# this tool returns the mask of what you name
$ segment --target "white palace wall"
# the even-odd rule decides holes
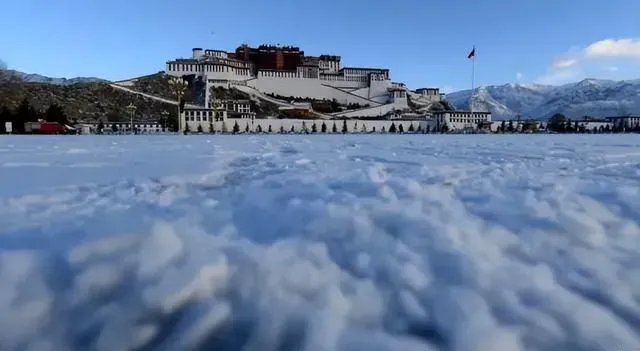
[[[213,122],[213,127],[215,132],[223,132],[226,125],[226,131],[230,133],[233,129],[234,123],[238,123],[240,132],[244,132],[248,124],[250,132],[256,132],[259,125],[262,129],[262,132],[267,133],[270,125],[273,133],[278,133],[282,125],[285,132],[289,132],[292,126],[294,127],[294,132],[299,133],[303,131],[303,123],[309,132],[311,132],[312,126],[315,122],[318,134],[320,133],[323,122],[327,125],[327,133],[332,133],[333,124],[335,123],[337,129],[337,133],[342,133],[343,120],[310,120],[288,119],[257,119],[253,120],[247,119],[228,119],[224,122]],[[397,129],[402,124],[404,132],[408,132],[411,125],[417,130],[420,124],[422,130],[426,130],[426,121],[388,120],[347,120],[347,129],[348,133],[359,133],[363,132],[363,125],[366,132],[372,132],[374,127],[376,132],[388,131],[393,122]],[[188,121],[189,127],[192,133],[197,131],[198,125],[201,125],[204,133],[209,133],[209,122],[196,122]]]
[[[330,86],[322,85],[335,82],[310,78],[288,77],[284,78],[278,77],[261,77],[247,81],[247,85],[256,89],[263,93],[280,95],[287,97],[291,96],[296,97],[335,100],[342,104],[356,103],[361,105],[372,104],[370,100],[352,93],[346,92],[334,87],[335,83]],[[362,82],[342,82],[345,83],[357,83],[360,87]]]

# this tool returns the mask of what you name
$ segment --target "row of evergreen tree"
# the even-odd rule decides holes
[[[430,126],[427,126],[425,131],[420,124],[416,127],[411,123],[406,132],[403,125],[392,122],[388,130],[388,132],[384,126],[378,131],[384,133],[432,133]],[[296,131],[303,133],[326,133],[330,130],[324,121],[319,128],[315,122],[314,122],[309,129],[303,121],[301,130]],[[346,120],[343,120],[342,126],[339,131],[337,124],[334,121],[331,129],[331,133],[349,133]],[[241,129],[237,121],[236,120],[230,131],[227,130],[226,126],[223,122],[222,131],[223,133],[228,132],[235,134],[240,133]],[[374,127],[369,131],[363,122],[358,129],[357,121],[352,131],[367,132],[378,132],[375,127]],[[274,133],[273,129],[270,124],[265,132],[259,123],[256,128],[255,132],[260,133],[266,132],[269,133]],[[288,131],[281,125],[278,131],[280,133],[296,133],[295,127],[292,125]],[[198,133],[205,133],[205,128],[200,124],[195,131]],[[212,123],[210,123],[207,132],[210,133],[215,133],[214,128]],[[248,124],[244,127],[244,133],[250,133],[251,131]],[[185,132],[189,133],[191,130],[188,124],[185,127]]]
[[[44,120],[50,122],[57,122],[61,124],[69,124],[69,120],[63,110],[59,105],[55,104],[50,105],[44,112],[36,110],[29,102],[27,99],[23,99],[17,108],[11,109],[5,106],[0,108],[0,133],[6,133],[5,124],[7,122],[11,122],[13,134],[25,134],[25,122],[35,122],[39,120]]]
[[[598,127],[587,128],[584,124],[572,120],[563,115],[558,113],[553,115],[549,120],[547,126],[547,130],[559,133],[627,133],[629,132],[640,133],[640,125],[629,126],[623,123],[616,123],[612,125],[602,125]]]

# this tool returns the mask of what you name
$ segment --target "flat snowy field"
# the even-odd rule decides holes
[[[464,351],[571,350],[640,351],[640,135],[555,136],[483,136],[384,135],[264,136],[134,136],[0,137],[0,350],[179,350],[312,351],[337,350],[380,351],[447,350]]]

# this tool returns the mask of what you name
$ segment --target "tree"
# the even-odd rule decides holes
[[[502,133],[506,132],[506,121],[504,120],[503,119],[499,128],[499,131]]]
[[[272,126],[270,125],[268,125],[268,133],[272,133],[273,132],[272,130]],[[261,132],[262,130],[262,129],[261,125],[258,125],[258,128]]]
[[[210,122],[209,125],[209,133],[213,134],[214,133],[215,133],[213,122]]]
[[[245,133],[249,133],[250,131],[250,129],[248,123],[247,123],[245,127]]]
[[[315,121],[312,126],[311,131],[313,133],[317,133],[317,127]]]
[[[203,133],[203,128],[201,124],[198,124],[197,131],[199,133]]]
[[[514,132],[514,127],[512,119],[511,121],[510,119],[507,129],[510,132]]]
[[[45,120],[49,122],[56,122],[62,124],[69,124],[67,117],[64,112],[60,106],[56,104],[51,104],[47,109],[45,113]]]
[[[563,114],[557,113],[556,112],[549,120],[547,127],[550,131],[552,131],[560,133],[564,133],[566,130],[566,123],[567,119],[566,118]]]
[[[260,133],[262,133],[262,128],[260,124],[258,124],[257,128],[257,132]],[[271,127],[269,124],[269,131],[271,131]]]
[[[355,122],[354,123],[353,132],[357,132],[358,130],[358,125],[357,121]]]
[[[366,133],[367,132],[367,128],[365,124],[363,123],[362,122],[361,131],[362,133]]]
[[[290,132],[291,133],[295,133],[294,125],[291,125]]]
[[[97,126],[97,130],[98,134],[102,134],[102,133],[105,128],[104,124],[101,119],[99,123]]]
[[[411,133],[415,132],[415,131],[413,123],[411,123],[408,129],[408,132],[412,132]],[[420,128],[420,125],[417,127]]]
[[[37,121],[37,112],[33,109],[29,103],[29,102],[25,97],[22,101],[15,112],[12,116],[12,123],[13,133],[17,134],[21,134],[25,133],[25,122],[33,122]]]
[[[279,131],[279,133],[284,133],[285,132],[284,127],[285,126],[281,125]]]
[[[116,124],[112,124],[111,129],[113,133],[118,133],[118,128]]]
[[[449,127],[447,123],[446,122],[442,125],[441,129],[441,133],[448,133],[449,131]]]
[[[341,132],[344,134],[348,133],[346,118],[344,121],[343,119],[343,123]]]
[[[235,134],[239,133],[240,129],[240,128],[237,121],[235,121],[233,126],[232,129],[232,133]]]
[[[306,134],[308,134],[308,132],[305,121],[303,121],[302,124],[302,131]]]
[[[189,123],[185,123],[184,133],[186,134],[190,132],[190,128]]]
[[[332,131],[333,133],[337,133],[337,127],[335,122],[333,122]]]
[[[431,132],[431,126],[429,125],[427,125],[426,130],[426,134],[430,134]]]
[[[325,122],[323,122],[321,126],[321,131],[322,133],[326,133],[327,131],[327,127]]]
[[[372,133],[375,133],[376,131],[376,127],[374,127],[376,126],[372,127]]]
[[[389,133],[395,133],[397,132],[397,128],[394,122],[393,121],[389,129]]]
[[[586,133],[587,131],[587,129],[585,125],[584,124],[580,124],[578,127],[578,132],[581,133]]]
[[[400,133],[404,133],[404,128],[402,124],[399,124],[398,128],[398,132]]]
[[[6,133],[5,124],[7,122],[11,122],[13,118],[13,114],[12,111],[5,107],[4,106],[0,112],[0,133]]]
[[[223,121],[222,126],[222,133],[226,133],[228,132],[228,128],[227,127],[226,122]]]
[[[384,126],[382,126],[381,131],[381,133],[386,133],[386,127]]]

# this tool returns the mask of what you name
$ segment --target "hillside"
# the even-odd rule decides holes
[[[508,119],[520,115],[526,118],[547,118],[556,113],[562,113],[571,118],[578,118],[584,116],[602,117],[619,115],[640,114],[640,80],[612,81],[606,80],[586,79],[579,82],[559,86],[510,84],[489,86],[485,86],[474,89],[474,110],[488,110],[492,112],[495,119]],[[458,109],[468,109],[472,90],[465,90],[448,94],[446,99]]]
[[[113,88],[107,83],[98,82],[69,84],[70,85],[25,82],[15,77],[0,73],[0,107],[16,108],[25,97],[36,110],[43,111],[51,104],[57,104],[61,106],[69,119],[88,120],[102,119],[112,121],[128,120],[129,114],[125,107],[132,103],[137,106],[137,113],[136,118],[140,120],[152,120],[158,118],[163,110],[174,111],[176,106]]]
[[[164,110],[174,115],[177,111],[174,97],[170,90],[167,76],[161,73],[138,78],[124,88],[151,95],[158,98],[153,98],[120,89],[105,81],[98,81],[78,82],[74,84],[54,84],[55,81],[45,79],[40,82],[23,81],[24,75],[17,74],[13,71],[0,71],[0,107],[16,108],[25,97],[36,110],[43,111],[51,104],[57,104],[61,106],[69,119],[85,120],[90,121],[101,119],[111,121],[125,121],[129,119],[129,112],[125,107],[132,103],[137,107],[136,114],[136,120],[158,120]],[[259,116],[277,114],[277,106],[269,102],[253,99],[247,94],[234,89],[228,89],[217,88],[216,95],[221,99],[250,99],[253,111],[257,112]],[[196,102],[193,91],[189,90],[185,96],[185,100],[188,104]],[[159,98],[163,98],[169,101],[163,101]]]
[[[41,83],[57,85],[71,85],[81,83],[96,83],[98,82],[107,83],[108,81],[99,78],[91,77],[78,77],[67,79],[69,78],[57,78],[47,77],[42,75],[36,74],[30,74],[13,70],[6,70],[5,73],[12,75],[22,81],[30,83]]]
[[[162,72],[129,80],[125,82],[116,82],[116,84],[124,86],[129,89],[154,96],[171,100],[176,100],[175,96],[172,92],[169,83],[169,76]],[[250,100],[251,108],[259,117],[269,116],[278,114],[278,106],[268,101],[253,98],[248,94],[237,89],[233,89],[216,88],[216,97],[219,99],[231,99]],[[193,76],[184,76],[183,78],[189,82],[189,86],[183,98],[187,104],[192,104],[201,106],[205,105],[204,96],[204,84],[196,82]]]

